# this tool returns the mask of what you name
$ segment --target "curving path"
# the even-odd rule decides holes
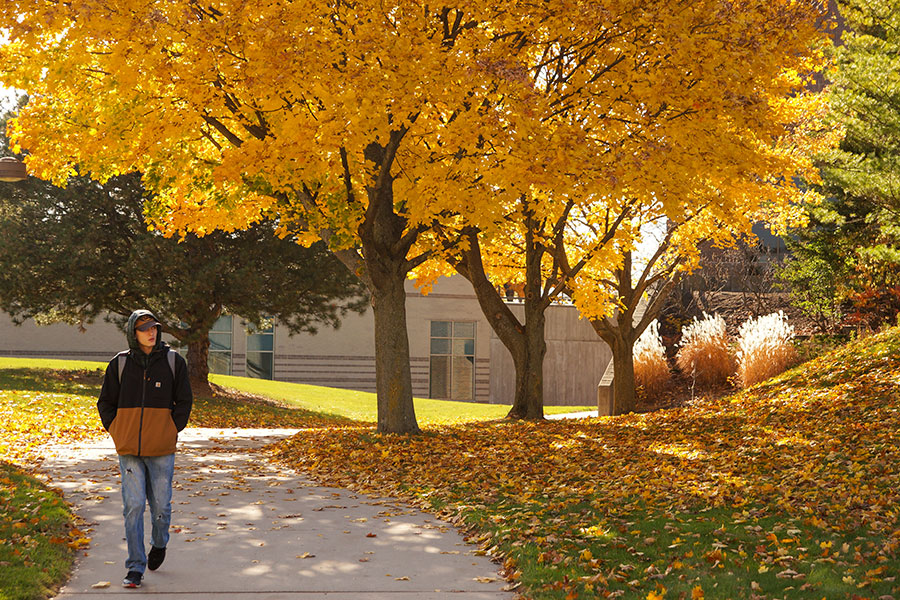
[[[85,521],[91,544],[78,560],[71,579],[57,598],[69,600],[100,598],[111,600],[136,596],[178,600],[210,597],[263,600],[300,599],[362,600],[391,599],[441,600],[458,599],[512,599],[515,594],[501,590],[507,584],[498,576],[496,566],[486,557],[473,554],[474,547],[465,543],[456,529],[432,516],[394,501],[316,485],[304,477],[253,456],[250,450],[292,433],[288,430],[186,429],[180,436],[176,466],[171,537],[166,561],[158,571],[146,572],[142,588],[133,591],[121,588],[126,554],[117,462],[111,440],[88,445],[49,448],[43,468]]]

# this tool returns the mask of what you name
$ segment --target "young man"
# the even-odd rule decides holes
[[[161,326],[151,312],[139,310],[130,315],[126,330],[130,350],[115,357],[108,365],[97,405],[102,423],[112,437],[119,457],[128,555],[123,586],[127,588],[139,588],[146,568],[156,570],[163,562],[169,537],[168,531],[171,518],[171,501],[177,433],[187,425],[192,405],[192,397],[186,361],[169,348],[161,339]],[[144,546],[144,508],[149,503],[152,522],[151,548],[147,556]]]

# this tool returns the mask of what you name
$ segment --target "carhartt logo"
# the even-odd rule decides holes
[[[156,382],[155,385],[156,388],[160,388],[161,386],[161,382]]]

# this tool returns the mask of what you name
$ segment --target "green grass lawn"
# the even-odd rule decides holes
[[[108,364],[104,362],[72,360],[41,359],[6,357],[0,357],[0,369],[45,369],[103,371]]]
[[[210,381],[215,384],[241,392],[265,397],[292,408],[308,411],[307,416],[322,419],[324,423],[345,421],[372,422],[377,421],[377,401],[374,393],[276,381],[211,374]],[[504,418],[510,406],[414,398],[417,421],[423,425],[476,420],[488,420]],[[86,372],[97,372],[101,378],[107,363],[45,359],[39,360],[0,357],[0,370],[31,369],[53,369],[61,371],[81,371],[82,379]],[[279,426],[273,416],[286,416],[283,411],[251,411],[245,407],[219,399],[235,412],[248,412],[247,416],[235,415],[237,424],[229,424],[224,417],[220,422],[212,423],[220,406],[214,403],[202,419],[194,418],[191,426]],[[595,410],[596,406],[545,407],[546,415]],[[252,416],[259,416],[263,423],[252,425]],[[281,427],[306,426],[298,421],[294,426],[286,422]],[[47,388],[45,384],[31,383],[27,385]],[[4,380],[0,377],[0,389],[4,388]],[[100,392],[98,388],[91,393]]]
[[[362,422],[375,422],[377,418],[377,401],[374,393],[356,391],[293,383],[219,375],[210,375],[210,381],[222,386],[253,394],[262,395],[296,407],[320,413]],[[416,416],[420,425],[496,419],[504,418],[510,406],[414,398]],[[567,407],[545,407],[545,414],[557,414],[590,410],[595,410],[596,406],[581,407],[571,406]]]

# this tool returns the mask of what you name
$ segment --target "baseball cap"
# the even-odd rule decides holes
[[[136,325],[135,329],[142,332],[147,331],[152,328],[161,325],[156,320],[152,319]]]

